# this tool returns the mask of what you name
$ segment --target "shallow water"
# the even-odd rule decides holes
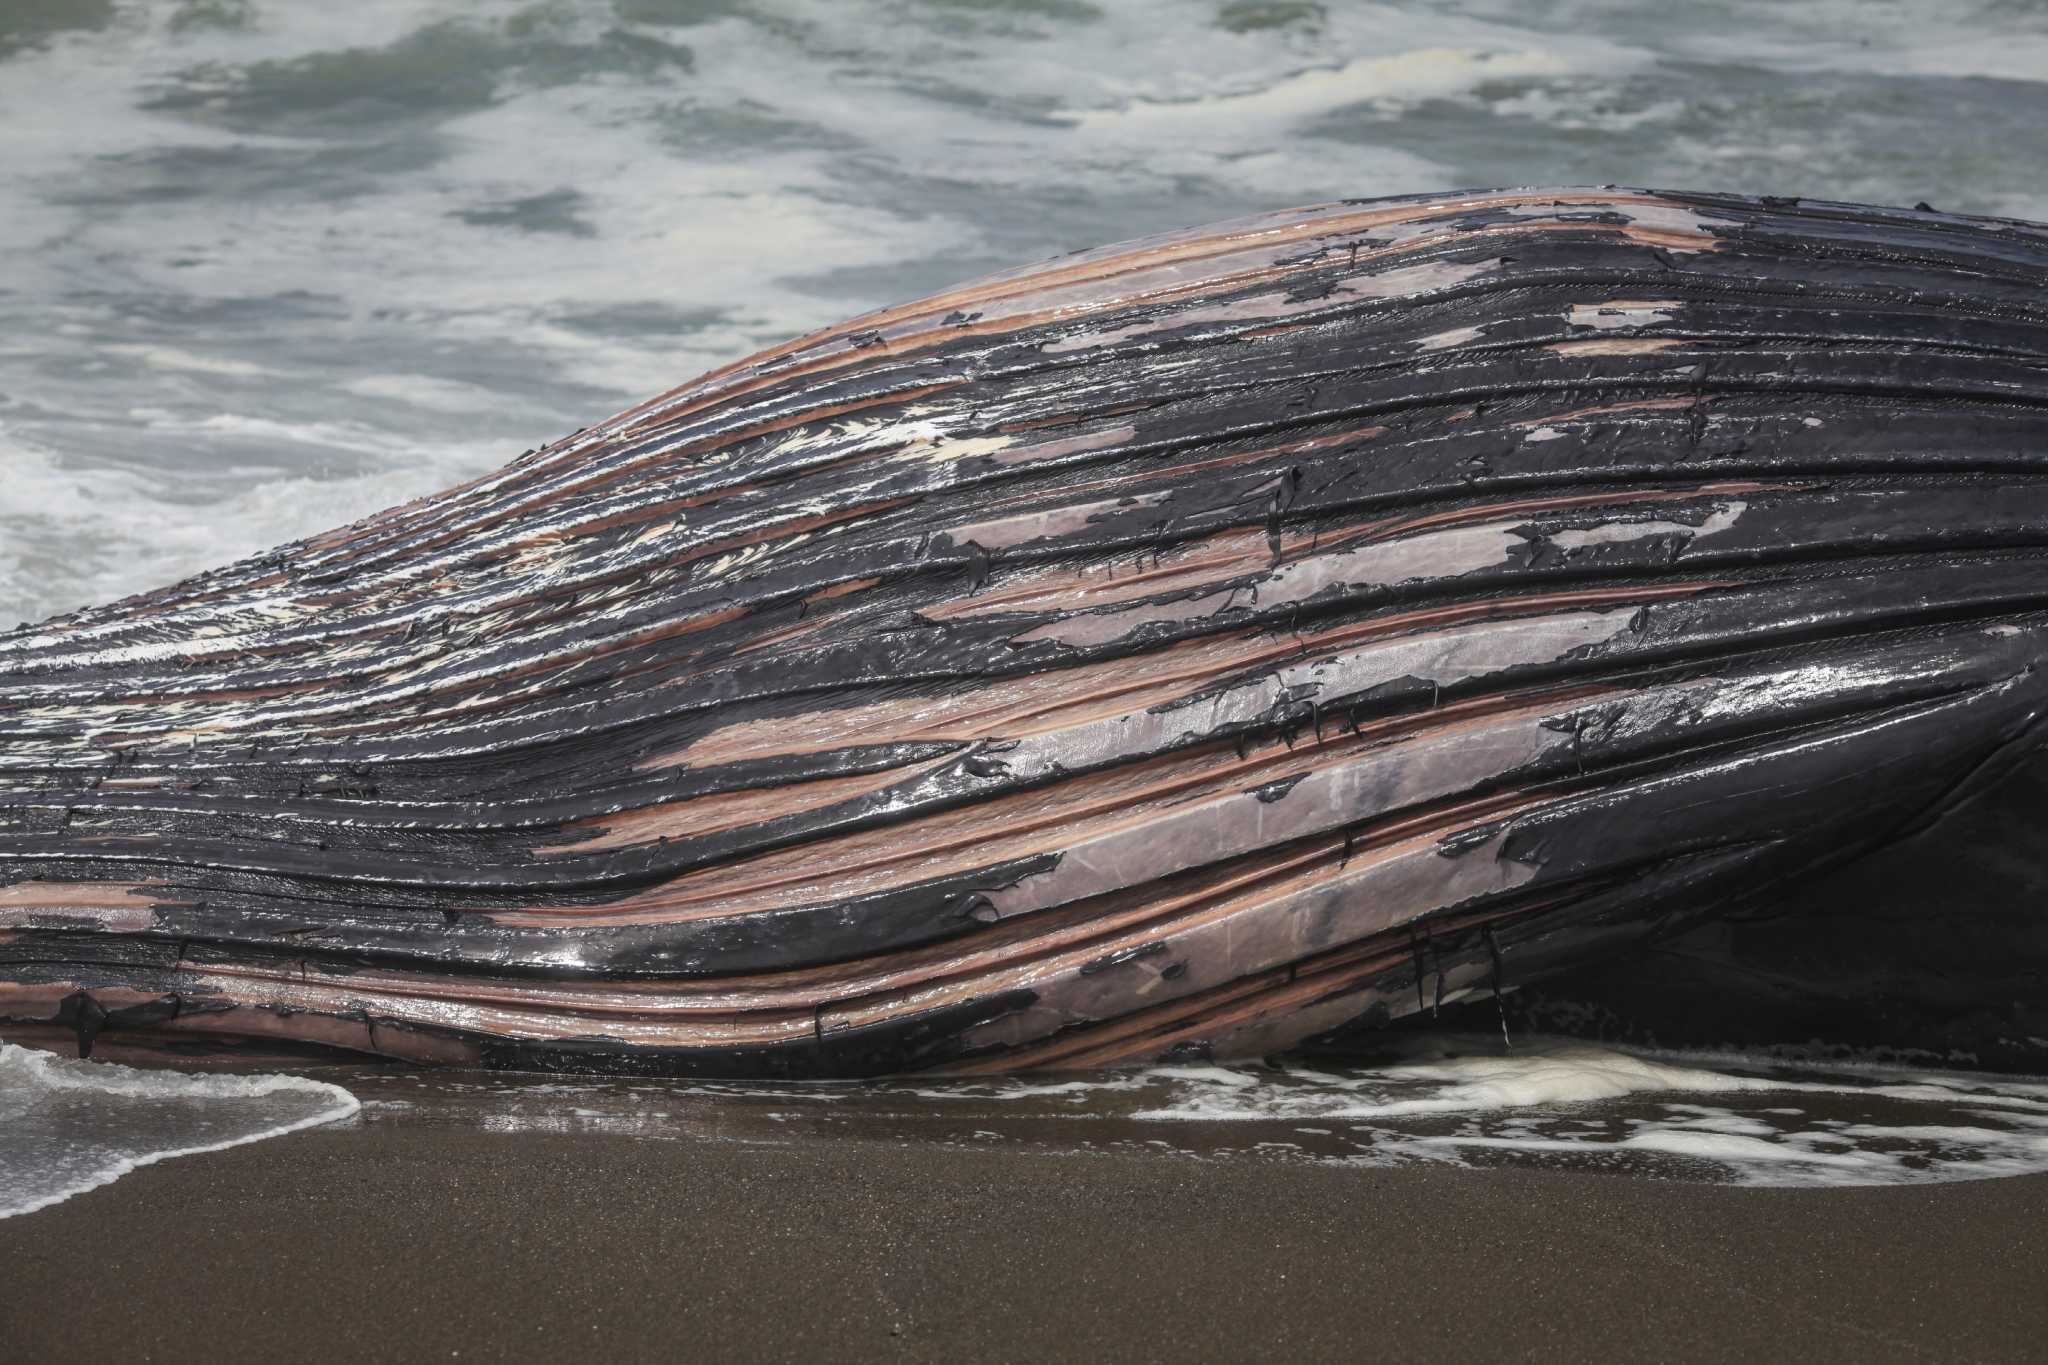
[[[1446,1034],[1409,1036],[1387,1054],[1351,1062],[1290,1060],[1254,1066],[1167,1066],[1089,1076],[919,1079],[844,1084],[758,1084],[360,1072],[345,1081],[363,1099],[363,1122],[452,1124],[502,1132],[602,1133],[652,1139],[899,1141],[1078,1153],[1132,1151],[1214,1160],[1288,1160],[1352,1166],[1519,1166],[1770,1187],[1828,1187],[1946,1182],[2048,1172],[2048,1080],[1872,1065],[1812,1065],[1723,1056],[1623,1051],[1558,1037],[1523,1037],[1505,1050],[1498,1038]]]
[[[1355,4],[1262,0],[396,0],[81,0],[0,8],[0,624],[140,590],[449,484],[761,345],[982,272],[1097,243],[1290,203],[1469,186],[1609,181],[1854,198],[2048,218],[2048,7],[2008,0],[1639,5],[1562,0]]]
[[[326,1079],[162,1072],[62,1059],[0,1044],[0,1218],[49,1206],[159,1159],[233,1146],[328,1123],[451,1126],[501,1133],[597,1134],[658,1141],[889,1142],[1069,1153],[1139,1152],[1167,1159],[1298,1161],[1346,1166],[1516,1166],[1758,1186],[1823,1187],[1933,1183],[2048,1172],[2048,1078],[1611,1049],[1566,1038],[1411,1034],[1371,1059],[1172,1066],[1080,1076],[909,1079],[854,1083],[741,1083],[344,1068],[323,1070]]]
[[[32,1212],[109,1183],[142,1166],[167,1158],[216,1151],[347,1118],[359,1110],[354,1096],[334,1083],[279,1075],[188,1075],[65,1058],[0,1043],[0,1218]]]

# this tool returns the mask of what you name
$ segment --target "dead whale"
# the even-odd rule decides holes
[[[1962,810],[2041,748],[2048,622],[2048,228],[1919,210],[1606,188],[1472,193],[1324,204],[1078,253],[852,320],[719,370],[458,488],[155,592],[0,635],[0,1015],[9,1035],[149,1041],[182,1050],[290,1043],[427,1062],[758,1077],[1108,1065],[1181,1055],[1241,1056],[1547,981],[1744,913]]]

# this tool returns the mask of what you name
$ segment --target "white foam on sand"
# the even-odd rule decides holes
[[[32,1212],[109,1183],[139,1167],[171,1157],[221,1150],[352,1117],[360,1108],[354,1096],[337,1085],[289,1075],[194,1075],[165,1071],[145,1071],[109,1063],[69,1059],[0,1042],[0,1218]]]
[[[1267,1117],[1330,1119],[1395,1117],[1587,1102],[1655,1092],[1713,1092],[1776,1089],[1774,1083],[1591,1045],[1557,1041],[1532,1041],[1504,1053],[1447,1054],[1368,1071],[1288,1071],[1288,1084],[1270,1095],[1253,1072],[1220,1068],[1163,1068],[1153,1073],[1190,1082],[1193,1092],[1183,1104],[1140,1112],[1140,1118],[1224,1119]]]
[[[912,1078],[818,1083],[585,1078],[540,1082],[531,1077],[431,1074],[365,1079],[365,1122],[469,1122],[495,1133],[605,1134],[662,1140],[764,1141],[870,1139],[946,1144],[1012,1141],[1043,1151],[1156,1150],[1194,1157],[1299,1160],[1375,1168],[1414,1164],[1553,1168],[1701,1182],[1813,1187],[1934,1183],[2048,1172],[2048,1082],[2041,1078],[1771,1056],[1624,1050],[1561,1037],[1445,1034],[1392,1036],[1372,1059],[1286,1059],[1270,1063],[1176,1064],[1084,1074]]]
[[[1364,1165],[1426,1160],[1468,1164],[1475,1160],[1610,1162],[1660,1156],[1659,1173],[1770,1186],[1932,1183],[2048,1172],[2048,1089],[2037,1079],[1868,1065],[1790,1065],[1732,1056],[1630,1053],[1566,1039],[1526,1038],[1504,1051],[1496,1041],[1442,1036],[1416,1041],[1410,1059],[1379,1067],[1159,1068],[1146,1075],[1171,1084],[1169,1102],[1136,1111],[1137,1119],[1234,1123],[1302,1119],[1352,1123]],[[1659,1101],[1671,1093],[1714,1099],[1714,1103]]]

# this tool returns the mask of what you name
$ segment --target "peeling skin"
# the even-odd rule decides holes
[[[1625,338],[1616,339],[1558,342],[1549,347],[1552,352],[1561,355],[1632,355],[1647,354],[1684,346],[1684,342],[1674,338]]]
[[[1595,304],[1573,304],[1567,315],[1567,324],[1574,328],[1589,328],[1602,331],[1635,329],[1665,322],[1677,316],[1683,305],[1677,301],[1610,300]]]
[[[1633,241],[1677,251],[1705,251],[1717,247],[1717,229],[1741,221],[1735,217],[1703,212],[1683,205],[1650,201],[1635,201],[1597,207],[1597,212],[1620,220],[1623,233]],[[1502,210],[1518,217],[1549,217],[1568,222],[1578,218],[1560,205],[1547,208],[1537,204],[1510,204]]]
[[[1938,812],[2042,733],[2048,549],[2048,236],[2023,224],[1850,206],[1624,190],[1520,190],[1316,205],[1079,253],[855,319],[726,367],[454,489],[143,596],[0,636],[0,1025],[74,1040],[235,1045],[286,1041],[432,1063],[775,1076],[1096,1065],[1274,1049],[1363,1014],[1386,1020],[1508,980],[1519,988],[1705,915]]]
[[[1508,564],[1522,544],[1519,522],[1458,527],[1345,550],[1337,548],[1282,566],[1249,581],[1180,601],[1141,605],[1111,612],[1077,614],[1019,636],[1017,642],[1052,641],[1074,646],[1098,646],[1121,640],[1144,626],[1188,623],[1231,611],[1240,601],[1266,608],[1307,602],[1333,592],[1343,595],[1370,593],[1406,583],[1449,579]],[[1740,504],[1699,526],[1627,522],[1555,534],[1550,540],[1564,548],[1646,537],[1674,530],[1708,536],[1733,524]],[[1527,438],[1537,440],[1546,428]]]
[[[1426,351],[1439,350],[1464,345],[1481,339],[1485,336],[1483,327],[1475,325],[1450,329],[1427,336],[1416,342],[1419,348]]]
[[[1155,506],[1171,495],[1161,491],[1116,499],[1110,499],[951,528],[946,533],[953,543],[960,545],[975,544],[988,551],[1011,548],[1034,541],[1052,539],[1086,530],[1093,521],[1110,513],[1129,510],[1134,507]]]
[[[1461,793],[1569,747],[1570,741],[1542,728],[1540,715],[1525,713],[1522,717],[1482,723],[1414,739],[1303,775],[1285,794],[1270,798],[1258,790],[1180,806],[1138,827],[1109,832],[1068,845],[1056,867],[989,894],[999,913],[1007,917],[1150,881],[1183,870],[1399,811],[1422,802]]]
[[[1746,504],[1737,500],[1716,508],[1697,525],[1674,521],[1650,520],[1634,522],[1612,522],[1590,527],[1562,530],[1550,533],[1547,538],[1552,545],[1569,553],[1601,545],[1628,543],[1661,536],[1682,536],[1692,540],[1708,539],[1732,528],[1742,516]]]
[[[1330,311],[1352,300],[1416,298],[1463,284],[1498,268],[1498,260],[1469,263],[1433,263],[1392,269],[1381,274],[1358,277],[1333,286],[1327,292],[1313,295],[1263,294],[1225,304],[1186,309],[1170,315],[1165,324],[1135,323],[1109,331],[1080,333],[1040,346],[1047,355],[1103,348],[1169,330],[1226,328],[1233,324],[1268,324],[1302,315]]]

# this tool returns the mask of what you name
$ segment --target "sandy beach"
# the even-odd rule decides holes
[[[53,1208],[0,1223],[9,1282],[0,1327],[11,1361],[142,1360],[553,1359],[571,1351],[610,1360],[1351,1360],[1389,1352],[1415,1358],[2039,1360],[2048,1333],[2048,1176],[1906,1188],[1762,1190],[1518,1170],[1371,1169],[1133,1154],[1072,1154],[813,1138],[787,1143],[484,1131],[449,1124],[355,1123],[151,1166]]]

